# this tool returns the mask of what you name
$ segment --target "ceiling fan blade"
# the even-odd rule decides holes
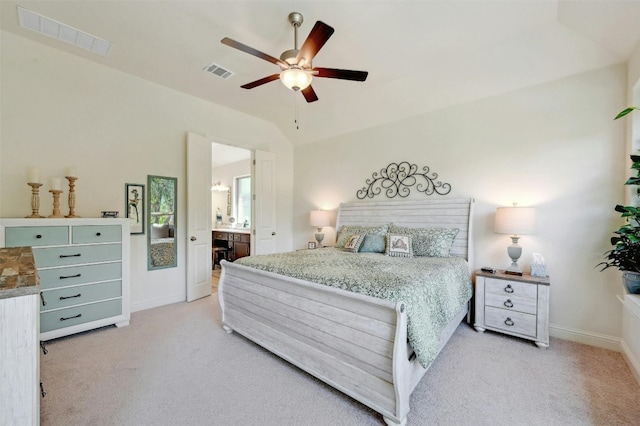
[[[302,93],[308,103],[313,102],[318,100],[318,98],[314,90],[310,84],[308,87],[302,90]]]
[[[279,78],[279,74],[275,74],[268,76],[258,80],[246,84],[241,86],[241,88],[247,89],[251,89],[269,82],[280,79]]]
[[[307,63],[311,63],[311,62],[318,52],[332,35],[334,31],[334,29],[328,25],[318,20],[300,49],[296,59],[298,63],[303,57]]]
[[[313,68],[314,74],[313,72],[314,77],[319,77],[339,79],[349,80],[356,81],[365,81],[369,73],[365,71],[345,70],[341,69],[325,68]]]
[[[255,49],[244,44],[226,37],[221,40],[221,43],[257,57],[265,60],[274,64],[288,68],[288,64],[281,60],[270,55],[264,53]]]

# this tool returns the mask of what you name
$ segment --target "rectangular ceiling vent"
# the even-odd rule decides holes
[[[211,63],[203,68],[203,70],[213,74],[224,79],[226,79],[234,75],[234,73],[214,63]]]
[[[107,57],[113,45],[112,43],[44,16],[18,6],[18,13],[19,23],[21,27],[25,28],[89,51],[96,54]]]

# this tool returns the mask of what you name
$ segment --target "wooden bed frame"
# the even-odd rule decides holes
[[[404,304],[393,302],[223,261],[217,296],[221,307],[223,329],[229,333],[235,331],[381,414],[387,425],[406,425],[410,395],[426,371],[418,362],[407,340],[407,317]],[[452,248],[452,254],[466,258],[471,266],[472,243],[471,222],[474,199],[440,199],[420,201],[354,202],[341,204],[335,229],[343,225],[376,225],[390,223],[410,227],[444,227],[460,229]],[[450,323],[441,335],[438,354],[468,313],[468,304]]]

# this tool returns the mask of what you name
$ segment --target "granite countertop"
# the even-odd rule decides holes
[[[213,231],[222,232],[239,233],[248,234],[252,233],[250,228],[213,228]]]
[[[0,299],[9,298],[33,294],[38,294],[40,291],[39,280],[31,247],[16,247],[14,248],[0,248]]]

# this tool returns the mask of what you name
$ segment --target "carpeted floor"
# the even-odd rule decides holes
[[[190,303],[179,303],[132,314],[131,326],[121,328],[109,327],[48,342],[49,354],[41,357],[41,375],[47,395],[41,402],[41,422],[42,426],[65,425],[341,425],[383,425],[381,416],[259,347],[236,333],[226,335],[220,325],[220,312],[215,295]],[[551,348],[542,351],[530,342],[489,332],[478,333],[463,323],[412,394],[408,425],[636,425],[640,423],[640,388],[619,353],[551,338]]]

